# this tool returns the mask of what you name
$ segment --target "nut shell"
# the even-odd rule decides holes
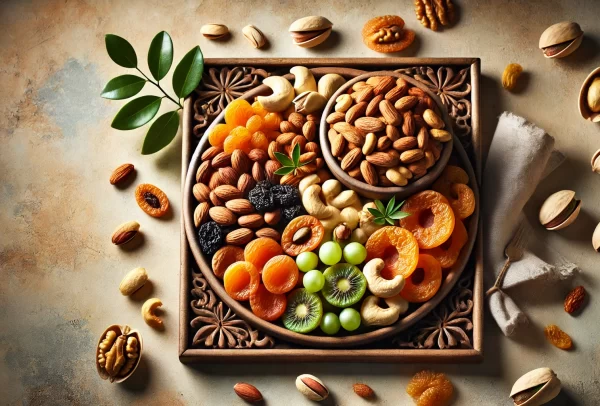
[[[295,21],[290,25],[289,30],[294,38],[294,44],[304,48],[309,48],[317,46],[326,40],[331,33],[333,24],[327,18],[320,16],[308,16]],[[301,39],[305,36],[295,36],[301,33],[313,33],[316,35],[306,34],[306,40]]]
[[[132,330],[128,325],[110,325],[101,335],[96,346],[96,366],[99,376],[104,380],[110,380],[111,383],[121,383],[130,377],[136,370],[140,362],[143,351],[143,342],[142,337],[139,331],[134,329]],[[117,335],[117,337],[124,334],[128,337],[133,337],[137,338],[139,348],[137,360],[135,364],[127,374],[121,377],[110,377],[108,373],[101,367],[98,361],[99,349],[100,344],[103,340],[109,331],[114,331]]]
[[[565,21],[553,25],[547,28],[542,34],[539,41],[539,48],[542,49],[565,43],[571,41],[569,45],[558,53],[551,55],[544,54],[546,58],[561,58],[570,54],[576,50],[582,42],[583,32],[578,24],[574,22]]]
[[[247,25],[241,30],[244,36],[253,47],[259,49],[266,44],[266,38],[262,31],[253,25]]]
[[[511,391],[510,395],[514,400],[514,396],[522,392],[535,387],[541,384],[545,385],[532,396],[524,402],[516,403],[515,401],[515,405],[524,406],[537,406],[548,402],[557,396],[561,389],[561,382],[551,368],[538,368],[527,373],[518,379],[514,384]]]
[[[228,35],[229,31],[228,27],[222,24],[206,24],[201,27],[200,31],[203,36],[209,39],[213,40],[223,38]]]
[[[595,112],[591,109],[589,104],[588,99],[590,88],[595,81],[600,77],[600,66],[591,72],[584,81],[581,87],[579,95],[579,101],[578,105],[580,114],[583,118],[592,122],[600,122],[600,112]]]
[[[575,191],[564,190],[555,193],[548,197],[541,207],[539,214],[539,221],[543,226],[552,231],[561,229],[566,227],[575,221],[581,209],[581,201],[575,199]]]
[[[329,394],[329,391],[320,379],[312,375],[308,374],[303,374],[298,376],[295,383],[298,390],[305,396],[309,399],[315,401],[321,401],[327,398]]]
[[[594,249],[598,252],[600,252],[600,222],[596,227],[594,233],[593,232],[592,242]]]
[[[600,149],[596,151],[592,157],[591,162],[591,164],[593,172],[600,173]]]

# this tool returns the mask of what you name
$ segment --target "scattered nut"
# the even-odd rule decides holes
[[[592,242],[594,249],[598,252],[600,252],[600,222],[596,227],[594,233],[593,232]]]
[[[143,268],[135,268],[127,273],[122,280],[119,286],[119,289],[122,295],[129,296],[139,289],[147,282],[148,278],[147,271]]]
[[[454,21],[455,12],[452,0],[415,0],[415,11],[417,18],[425,28],[429,28],[436,32],[439,28],[439,24],[446,26],[450,24]]]
[[[309,399],[315,401],[321,401],[326,399],[329,395],[329,391],[320,379],[312,375],[307,374],[303,374],[298,376],[296,380],[296,386],[298,390],[305,396]]]
[[[524,405],[524,406],[545,404],[557,396],[561,390],[561,382],[557,377],[553,370],[549,368],[538,368],[527,373],[518,379],[513,386],[510,395],[515,405]]]
[[[326,18],[321,16],[309,16],[297,20],[290,25],[289,30],[295,45],[306,48],[314,47],[325,41],[331,33],[333,24]]]
[[[567,190],[563,190],[555,193],[548,197],[540,209],[539,216],[540,223],[547,229],[552,231],[561,229],[566,227],[575,221],[581,209],[581,201],[575,198],[575,192]]]
[[[553,25],[546,29],[542,34],[539,41],[539,48],[543,51],[545,58],[561,58],[571,54],[573,52],[580,46],[583,38],[583,32],[578,24],[573,22],[565,21]]]
[[[259,49],[263,47],[266,43],[266,38],[264,34],[258,28],[253,25],[247,25],[241,30],[244,36],[250,43],[253,47]]]
[[[132,329],[128,326],[111,325],[104,331],[99,340],[96,349],[96,365],[97,371],[101,378],[112,382],[121,383],[131,376],[139,364],[142,352],[142,339],[140,333]]]
[[[120,225],[113,233],[112,238],[112,243],[116,245],[121,245],[126,243],[132,240],[137,234],[140,228],[140,224],[135,221],[130,221]]]
[[[228,27],[222,24],[207,24],[202,26],[200,31],[203,36],[211,40],[214,40],[223,38],[229,34],[229,30]]]
[[[375,393],[372,388],[365,384],[359,383],[355,383],[357,384],[353,384],[353,390],[356,394],[362,398],[369,399],[374,397]]]
[[[263,399],[261,392],[257,388],[250,384],[243,382],[234,385],[233,389],[237,395],[245,401],[251,403],[257,403],[262,401]]]
[[[157,308],[162,306],[162,302],[157,298],[151,298],[146,301],[142,306],[141,313],[143,317],[146,324],[153,328],[158,329],[163,329],[163,323],[161,319],[154,313]]]
[[[132,164],[127,163],[121,165],[115,169],[111,175],[110,180],[110,184],[115,185],[121,182],[133,172],[134,172],[134,165]]]

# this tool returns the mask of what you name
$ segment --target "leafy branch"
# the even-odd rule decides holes
[[[391,225],[395,225],[395,220],[399,220],[407,217],[412,214],[405,212],[399,210],[405,202],[403,201],[397,204],[396,205],[395,198],[396,197],[392,197],[385,208],[383,204],[379,199],[374,201],[376,208],[368,208],[369,212],[374,216],[373,222],[378,225],[384,225],[386,222]]]
[[[147,82],[151,83],[161,91],[163,96],[148,95],[139,97],[125,104],[114,118],[111,127],[120,130],[130,130],[138,128],[148,123],[156,116],[164,98],[168,99],[176,105],[177,109],[163,114],[154,121],[147,132],[142,149],[142,154],[152,154],[166,147],[175,137],[179,128],[179,111],[183,108],[181,100],[186,98],[200,83],[204,68],[203,56],[199,46],[192,48],[181,60],[174,70],[172,81],[172,87],[176,97],[171,96],[161,87],[160,82],[170,70],[173,62],[173,41],[167,32],[163,31],[155,36],[150,45],[147,59],[150,72],[155,81],[142,72],[138,65],[137,55],[131,44],[123,38],[112,34],[106,34],[105,39],[106,48],[110,58],[120,66],[136,70],[144,77],[128,74],[119,76],[114,78],[107,83],[101,94],[105,99],[118,100],[127,99],[136,95],[141,91]]]

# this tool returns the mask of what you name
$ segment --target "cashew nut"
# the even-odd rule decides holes
[[[294,89],[289,81],[283,77],[279,76],[272,76],[264,79],[262,83],[271,88],[273,94],[266,96],[258,96],[257,99],[261,106],[271,112],[280,112],[286,110],[289,106],[294,98]]]
[[[338,209],[332,206],[325,206],[332,212],[331,216],[324,219],[320,219],[321,222],[326,231],[333,231],[334,228],[341,223],[342,223],[342,218]]]
[[[405,285],[405,278],[401,275],[395,275],[393,279],[389,280],[382,277],[381,273],[385,266],[384,261],[380,258],[374,258],[365,265],[362,272],[367,280],[368,287],[371,292],[374,295],[381,298],[389,298],[398,295]]]
[[[325,205],[321,199],[320,195],[321,191],[321,186],[315,184],[310,186],[306,189],[302,195],[302,202],[305,209],[309,214],[321,220],[327,218],[331,217],[336,209],[333,207]]]
[[[360,199],[357,193],[353,190],[342,190],[342,184],[338,180],[330,179],[323,183],[322,189],[327,203],[328,204],[341,210],[346,207],[357,207],[360,211]]]
[[[337,74],[326,74],[319,79],[318,86],[318,92],[328,101],[331,97],[346,81],[341,75]]]
[[[157,308],[162,306],[161,300],[157,298],[151,298],[146,301],[143,305],[141,310],[143,318],[147,325],[156,329],[160,329],[163,328],[163,323],[161,319],[154,313]]]
[[[375,296],[369,296],[365,298],[361,307],[361,316],[363,324],[367,326],[385,326],[393,324],[398,320],[399,316],[407,311],[409,305],[407,301],[400,296],[396,296],[384,299],[388,307],[384,309],[378,303],[380,299]]]
[[[318,175],[314,174],[305,177],[301,180],[298,186],[299,188],[300,195],[302,196],[307,188],[312,185],[320,183],[320,179]]]
[[[364,205],[362,210],[359,213],[359,219],[360,227],[366,234],[367,238],[371,236],[374,232],[383,227],[383,225],[378,225],[373,222],[374,217],[368,210],[368,208],[376,208],[376,206],[373,202],[369,202]]]
[[[295,66],[290,69],[290,73],[292,73],[295,77],[294,88],[296,96],[307,91],[313,92],[317,92],[317,85],[314,77],[312,73],[308,68],[301,66]]]
[[[343,209],[340,213],[342,221],[343,222],[352,230],[356,229],[358,225],[359,218],[358,217],[358,212],[355,208],[351,207],[347,207]]]

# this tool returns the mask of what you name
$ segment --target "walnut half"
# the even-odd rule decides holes
[[[451,0],[415,0],[415,11],[417,19],[421,22],[422,25],[435,31],[439,30],[439,24],[446,26],[454,22],[455,14],[454,5]]]

